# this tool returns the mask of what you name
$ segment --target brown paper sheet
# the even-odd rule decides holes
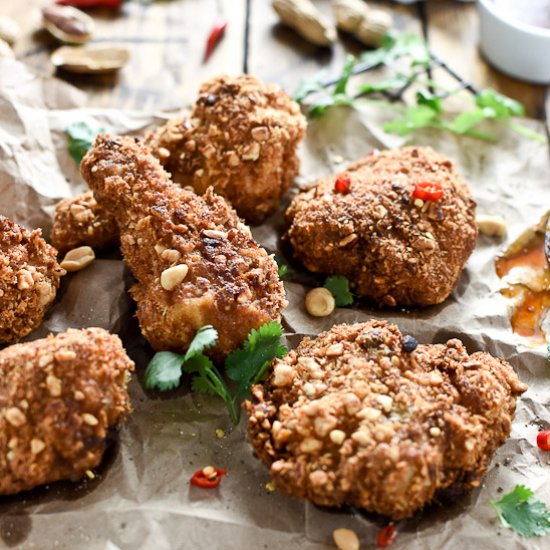
[[[0,546],[27,549],[161,550],[176,549],[320,549],[332,547],[331,532],[338,527],[350,527],[360,535],[364,548],[373,548],[381,522],[356,510],[325,510],[266,491],[267,470],[254,458],[245,440],[244,421],[234,430],[221,401],[192,395],[184,387],[174,396],[146,396],[139,382],[151,353],[132,317],[133,305],[126,291],[132,279],[117,255],[101,256],[89,269],[65,277],[55,306],[33,338],[72,327],[101,326],[120,334],[139,368],[130,388],[135,411],[116,438],[94,480],[58,483],[23,495],[0,499]],[[400,524],[393,548],[413,550],[427,548],[548,549],[549,538],[525,539],[500,526],[488,501],[520,482],[531,487],[539,498],[550,504],[549,468],[550,455],[539,452],[534,443],[540,425],[550,426],[550,371],[544,346],[530,347],[510,332],[506,302],[499,293],[500,282],[494,272],[493,257],[506,245],[481,237],[456,290],[443,305],[410,312],[383,312],[362,307],[337,310],[330,318],[312,319],[303,311],[304,294],[317,280],[300,269],[286,286],[290,304],[284,314],[288,345],[295,347],[303,335],[314,335],[336,323],[364,321],[374,317],[395,321],[403,332],[413,334],[422,342],[441,342],[451,337],[461,337],[470,351],[483,350],[508,359],[531,389],[520,401],[512,436],[497,454],[481,488],[453,501],[434,505],[412,519]],[[80,192],[84,186],[67,151],[64,130],[68,124],[92,116],[115,133],[138,132],[162,119],[145,113],[84,109],[82,94],[62,82],[38,78],[19,62],[0,59],[0,212],[29,227],[43,227],[48,233],[54,201]],[[431,132],[415,136],[415,143],[430,144],[454,159],[471,185],[481,213],[499,214],[508,221],[509,241],[538,220],[550,204],[550,164],[546,146],[522,138],[503,128],[495,128],[501,135],[497,145]],[[311,124],[301,154],[303,183],[335,170],[375,148],[400,145],[403,140],[384,134],[379,125],[383,111],[368,105],[358,110],[334,109],[322,120]],[[206,491],[188,486],[193,472],[209,463],[230,471],[218,490]],[[280,212],[253,233],[269,251],[289,256],[287,250],[279,251],[283,220]],[[215,437],[216,428],[224,428],[226,435],[221,441]],[[536,121],[525,121],[530,127],[543,130]]]

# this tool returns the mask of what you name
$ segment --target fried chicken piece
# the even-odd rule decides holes
[[[453,290],[476,242],[475,204],[466,185],[450,160],[428,148],[411,147],[392,151],[376,152],[353,164],[342,174],[320,179],[314,188],[296,196],[286,213],[290,227],[287,234],[295,254],[310,271],[347,276],[356,295],[372,298],[382,305],[430,305],[443,302]],[[415,185],[424,182],[440,185],[444,195],[437,200],[422,201],[413,197]],[[346,192],[346,177],[351,184]],[[338,177],[342,178],[336,187]]]
[[[119,242],[118,227],[114,218],[106,213],[96,202],[91,191],[90,191],[70,199],[61,200],[56,206],[50,238],[53,245],[63,254],[72,249],[82,246],[89,246],[95,250],[104,249]]]
[[[130,291],[137,304],[137,314],[143,334],[155,350],[184,351],[199,328],[210,323],[217,329],[219,337],[216,351],[221,357],[241,345],[251,329],[280,317],[280,311],[286,304],[283,284],[279,281],[277,265],[272,257],[254,241],[248,228],[240,222],[234,210],[210,189],[202,197],[172,184],[168,175],[146,148],[130,137],[98,136],[95,145],[82,160],[81,169],[99,204],[116,219],[120,230],[123,256],[138,282]]]
[[[54,300],[60,283],[60,277],[66,273],[56,261],[57,251],[42,239],[40,229],[30,231],[3,216],[0,216],[0,343],[14,342],[24,337],[40,325],[47,309]]]
[[[146,137],[146,143],[171,175],[174,182],[191,186],[201,195],[211,186],[231,203],[241,217],[251,223],[260,223],[276,209],[282,196],[287,192],[299,171],[299,161],[295,150],[304,136],[306,123],[297,103],[275,85],[263,83],[254,77],[244,75],[236,77],[221,76],[204,83],[190,117],[171,121]]]
[[[309,500],[321,506],[353,505],[398,520],[411,516],[444,488],[469,489],[479,485],[495,450],[508,439],[515,411],[516,399],[526,389],[507,362],[479,352],[469,355],[457,338],[439,345],[419,345],[410,337],[404,339],[396,326],[381,320],[351,325],[338,325],[313,340],[306,338],[283,359],[274,361],[272,373],[266,384],[253,387],[253,401],[244,404],[249,413],[248,432],[250,443],[261,460],[268,465],[276,487],[289,496]]]
[[[17,344],[0,351],[0,397],[1,401],[0,428],[0,494],[14,494],[43,484],[65,479],[77,479],[100,463],[106,446],[107,430],[121,421],[130,410],[130,405],[126,385],[134,365],[127,355],[118,338],[99,327],[82,330],[70,329],[64,333],[27,343]]]

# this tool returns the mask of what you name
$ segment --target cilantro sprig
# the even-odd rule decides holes
[[[347,278],[343,276],[329,276],[325,281],[324,287],[328,289],[332,294],[335,300],[336,306],[343,307],[351,305],[354,299],[349,287],[349,282]]]
[[[95,120],[91,119],[84,121],[74,122],[67,126],[66,131],[68,142],[68,150],[77,165],[79,165],[83,157],[92,146],[97,135],[105,131]]]
[[[500,520],[504,526],[513,530],[525,537],[542,536],[550,531],[550,513],[544,503],[535,499],[531,489],[522,485],[516,485],[512,491],[503,496],[499,501],[490,501]]]
[[[315,101],[308,106],[308,116],[313,119],[323,116],[330,107],[337,105],[353,105],[368,95],[380,94],[391,102],[401,99],[403,92],[414,85],[416,89],[414,103],[401,107],[399,116],[383,125],[385,132],[405,136],[423,128],[433,128],[488,141],[496,141],[496,136],[479,128],[484,121],[498,121],[524,136],[540,142],[546,142],[546,137],[515,122],[512,118],[524,116],[524,108],[522,104],[491,89],[477,91],[467,83],[462,82],[454,89],[446,89],[430,79],[425,78],[432,60],[426,42],[414,32],[396,36],[387,35],[379,49],[366,52],[358,58],[348,55],[338,77],[328,80],[319,75],[301,84],[294,97],[301,104],[308,97],[315,93]],[[464,87],[473,92],[473,107],[449,120],[444,108],[444,100],[463,91]],[[377,82],[364,83],[358,86],[355,95],[347,91],[351,76],[381,66],[386,66],[391,75]],[[436,59],[437,64],[444,65],[441,61]]]
[[[225,373],[234,382],[235,391],[231,392],[223,377],[212,361],[204,354],[205,350],[215,345],[218,338],[217,332],[210,324],[199,329],[185,354],[179,354],[171,352],[157,352],[150,362],[145,373],[144,384],[147,389],[171,390],[178,386],[184,373],[191,374],[191,391],[220,397],[226,405],[233,423],[238,424],[240,403],[246,396],[251,386],[263,378],[273,358],[285,355],[289,350],[279,342],[284,330],[279,323],[272,321],[250,332],[242,347],[229,354],[225,362]]]

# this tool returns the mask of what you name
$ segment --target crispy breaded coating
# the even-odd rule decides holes
[[[138,282],[130,291],[137,304],[137,314],[143,334],[155,350],[184,351],[199,328],[210,323],[217,329],[219,337],[216,353],[223,356],[241,345],[251,329],[280,317],[280,312],[286,303],[283,283],[279,281],[277,265],[272,257],[254,241],[247,226],[241,223],[233,209],[220,197],[208,190],[203,197],[172,184],[168,175],[147,149],[129,137],[98,136],[94,146],[84,158],[81,165],[82,175],[88,182],[99,204],[116,219],[120,230],[123,256]]]
[[[89,246],[95,250],[103,249],[117,243],[119,239],[118,227],[114,218],[106,213],[96,202],[91,191],[90,191],[70,199],[63,199],[56,206],[50,238],[51,243],[63,254],[72,249],[82,246]]]
[[[297,146],[304,136],[306,123],[297,103],[276,85],[263,83],[253,76],[243,75],[236,77],[220,76],[203,84],[197,101],[190,116],[171,121],[146,137],[146,143],[171,175],[174,182],[193,186],[196,192],[202,194],[211,186],[231,203],[241,217],[251,223],[260,223],[277,207],[281,198],[289,189],[299,170],[299,160],[296,154]]]
[[[268,465],[276,487],[286,494],[324,506],[354,505],[398,520],[410,516],[431,500],[439,491],[449,487],[467,489],[478,486],[496,449],[509,438],[517,397],[527,389],[519,380],[509,364],[486,353],[469,354],[457,338],[439,345],[419,345],[411,353],[404,350],[403,337],[396,326],[380,320],[351,325],[338,325],[313,340],[305,338],[297,348],[282,359],[274,361],[272,373],[264,386],[253,387],[253,400],[245,405],[249,413],[248,434],[251,445],[261,460]]]
[[[0,494],[14,494],[43,484],[65,479],[77,479],[100,463],[105,449],[108,429],[121,421],[131,409],[126,386],[134,364],[127,356],[119,338],[100,328],[82,330],[70,329],[64,333],[27,343],[17,344],[0,351],[0,387],[1,403],[0,426]]]
[[[287,211],[287,218],[290,225],[287,235],[296,255],[310,271],[347,276],[356,295],[372,298],[382,305],[431,305],[444,301],[452,291],[476,243],[475,204],[465,183],[460,177],[451,161],[429,148],[410,147],[390,151],[376,152],[351,165],[342,175],[349,177],[351,184],[348,193],[335,190],[336,175],[319,180],[314,188],[296,196]],[[417,201],[413,196],[416,183],[428,182],[440,185],[444,195],[436,201]]]
[[[0,343],[9,343],[17,341],[27,335],[40,325],[47,309],[54,300],[60,283],[60,278],[65,272],[56,261],[57,251],[42,238],[40,229],[30,231],[3,216],[0,216]]]

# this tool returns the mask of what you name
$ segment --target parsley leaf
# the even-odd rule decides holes
[[[353,302],[353,295],[349,288],[349,282],[347,278],[343,276],[331,276],[326,279],[324,286],[333,294],[337,306],[340,307],[351,305]]]
[[[97,135],[105,131],[95,120],[91,119],[86,122],[82,121],[70,124],[66,129],[68,141],[68,150],[78,166],[84,156],[91,147]]]
[[[338,80],[335,87],[333,95],[346,94],[347,87],[349,80],[352,75],[357,62],[354,56],[348,55],[345,62],[341,75]]]
[[[505,495],[498,501],[490,501],[497,513],[499,518],[504,526],[513,530],[526,537],[541,536],[550,532],[550,514],[546,506],[543,502],[534,499],[532,490],[522,485],[517,485],[514,489]]]
[[[287,348],[280,344],[280,338],[283,334],[283,330],[279,322],[273,321],[263,325],[258,329],[253,329],[241,348],[233,351],[227,358],[225,364],[226,372],[229,378],[237,383],[237,399],[246,395],[251,385],[260,381],[265,373],[272,360],[276,357],[280,358],[288,352]]]

